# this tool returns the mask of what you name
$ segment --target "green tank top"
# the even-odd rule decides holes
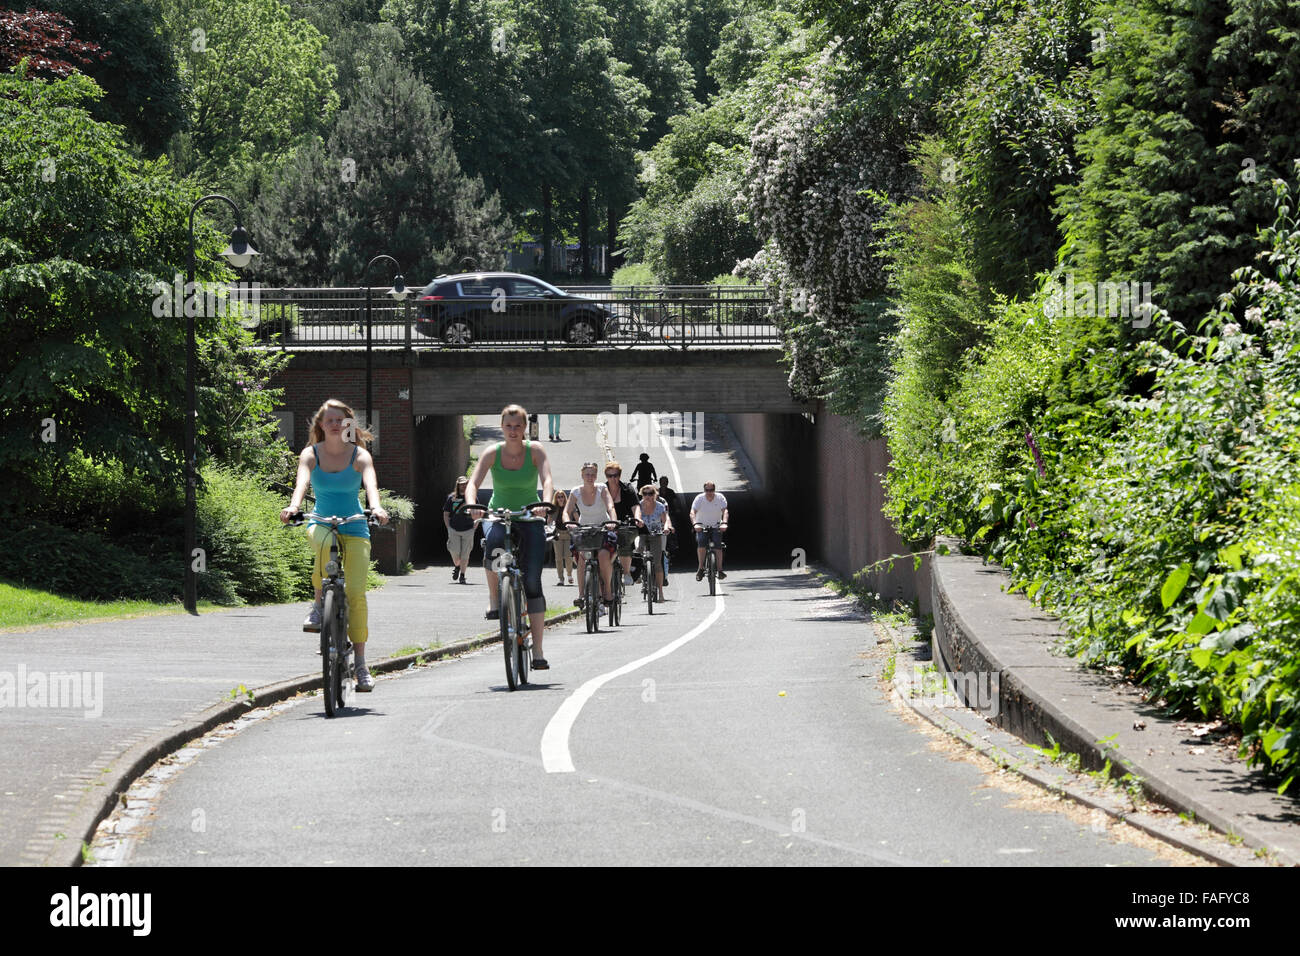
[[[491,468],[493,491],[488,507],[493,508],[507,508],[511,510],[518,510],[525,506],[538,500],[538,470],[532,459],[530,442],[525,438],[524,443],[525,454],[523,466],[516,470],[509,470],[503,467],[501,461],[501,453],[504,443],[497,443],[494,460]]]

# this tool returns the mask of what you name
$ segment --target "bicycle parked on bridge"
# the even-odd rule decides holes
[[[512,691],[527,684],[532,661],[533,643],[531,629],[525,609],[523,574],[514,558],[517,542],[517,534],[512,523],[522,521],[537,522],[546,520],[532,514],[534,507],[543,506],[550,512],[558,509],[551,503],[539,501],[516,511],[502,508],[492,509],[476,504],[465,504],[462,509],[486,512],[485,516],[502,522],[506,528],[505,544],[492,559],[493,570],[498,574],[500,604],[499,609],[499,623],[508,688]]]
[[[296,512],[288,519],[289,526],[299,526],[305,521],[314,521],[328,529],[331,537],[329,555],[321,585],[322,601],[320,636],[320,652],[322,660],[322,691],[326,716],[331,719],[348,703],[355,681],[351,643],[348,639],[348,604],[345,586],[345,569],[342,563],[338,529],[343,525],[363,519],[373,526],[379,525],[368,508],[361,513],[345,517]],[[367,570],[363,568],[358,572],[364,575]]]

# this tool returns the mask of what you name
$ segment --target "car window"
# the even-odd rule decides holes
[[[493,280],[488,277],[469,280],[461,280],[460,285],[462,295],[468,297],[489,297],[494,294],[493,289],[503,287],[501,280]]]
[[[513,288],[509,294],[516,297],[537,298],[541,298],[545,297],[548,291],[545,287],[529,280],[516,278],[510,280]]]

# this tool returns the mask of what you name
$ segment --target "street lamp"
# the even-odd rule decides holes
[[[195,307],[182,307],[186,317],[186,388],[185,467],[186,499],[184,517],[185,551],[184,604],[188,613],[197,614],[197,574],[194,564],[197,549],[196,532],[196,456],[196,421],[197,415],[195,385],[196,370]],[[188,295],[194,295],[196,263],[194,224],[197,209],[208,200],[220,200],[229,205],[235,215],[236,226],[231,234],[229,247],[221,254],[236,268],[245,267],[257,253],[242,225],[242,215],[231,199],[219,194],[209,194],[198,199],[191,208],[189,218],[189,258],[186,289]],[[200,297],[197,301],[206,301],[206,297]]]
[[[373,420],[372,403],[372,323],[371,290],[365,279],[371,267],[381,260],[391,262],[395,270],[401,269],[399,265],[391,256],[382,254],[372,258],[363,271],[362,278],[366,299],[366,382],[365,427],[370,428]],[[408,294],[402,275],[394,274],[393,287],[386,293],[398,302],[404,300]]]

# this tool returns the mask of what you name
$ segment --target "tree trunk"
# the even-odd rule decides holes
[[[607,244],[606,269],[605,273],[606,277],[611,277],[615,268],[614,255],[617,237],[618,213],[615,202],[611,199],[607,206]],[[623,265],[622,259],[620,255],[618,265]]]
[[[548,280],[552,277],[551,268],[551,237],[552,233],[551,210],[551,188],[549,182],[543,182],[542,187],[542,264],[541,275]]]
[[[592,274],[591,266],[590,231],[590,213],[591,185],[584,183],[581,192],[579,215],[580,250],[582,265],[582,277],[585,282],[590,281]]]

